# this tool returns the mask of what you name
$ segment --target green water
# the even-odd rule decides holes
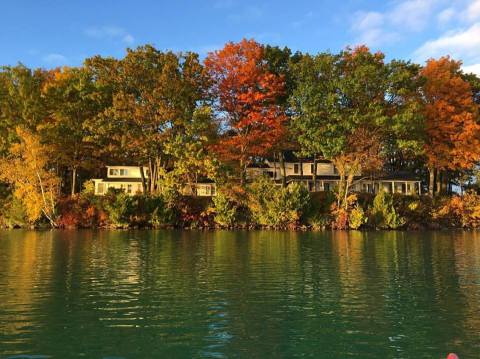
[[[461,358],[480,358],[480,232],[351,233],[200,232],[150,231],[122,232],[68,231],[47,232],[0,231],[0,358],[16,357],[83,358],[281,358],[300,357],[323,358],[443,358],[451,351],[459,353]]]

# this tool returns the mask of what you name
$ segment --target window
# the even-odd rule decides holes
[[[117,169],[110,169],[109,171],[109,175],[114,176],[118,176],[119,174],[119,170]]]
[[[294,174],[298,174],[299,172],[299,164],[294,164]]]
[[[100,194],[104,194],[105,188],[104,183],[98,183],[97,189],[97,193]]]
[[[121,176],[127,176],[128,174],[128,170],[126,169],[120,169],[119,171]]]
[[[328,183],[324,183],[324,191],[330,191],[330,184]]]
[[[127,186],[127,193],[130,194],[132,193],[132,186],[133,185],[129,184]]]

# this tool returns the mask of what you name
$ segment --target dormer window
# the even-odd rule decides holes
[[[110,170],[109,168],[109,176],[121,176],[125,177],[129,175],[129,170],[124,168],[122,169],[115,168],[111,168]]]

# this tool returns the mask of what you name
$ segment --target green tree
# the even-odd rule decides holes
[[[338,195],[339,205],[347,206],[346,200],[354,178],[359,172],[377,168],[381,165],[381,141],[388,117],[386,110],[387,68],[384,63],[384,56],[380,53],[373,54],[365,47],[347,49],[336,55],[323,53],[313,57],[305,56],[297,65],[295,70],[297,84],[291,99],[293,110],[292,126],[298,138],[302,154],[314,156],[314,179],[316,183],[316,161],[319,156],[329,159],[335,164],[340,176]]]
[[[149,45],[130,50],[122,60],[105,59],[97,56],[86,61],[87,66],[95,75],[98,81],[111,92],[111,105],[91,122],[90,127],[95,130],[97,141],[106,145],[105,150],[115,152],[117,157],[123,161],[137,163],[143,172],[142,166],[147,163],[149,167],[148,183],[144,182],[145,190],[156,193],[160,187],[160,179],[167,169],[173,167],[175,160],[172,154],[171,146],[182,146],[189,138],[187,129],[194,120],[196,111],[206,103],[205,90],[207,79],[197,54],[192,53],[180,54],[159,51]],[[184,141],[178,140],[184,135]]]
[[[63,167],[68,169],[71,174],[70,186],[72,195],[76,194],[77,182],[77,170],[82,169],[91,169],[99,165],[98,156],[98,149],[95,142],[89,140],[93,134],[86,126],[87,121],[93,119],[102,109],[101,97],[97,96],[97,90],[91,74],[84,68],[67,68],[52,70],[50,80],[43,86],[43,91],[48,107],[48,116],[44,122],[38,126],[44,140],[55,148],[54,154],[56,163]]]

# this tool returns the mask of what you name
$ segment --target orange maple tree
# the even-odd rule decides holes
[[[441,171],[469,169],[480,160],[480,125],[478,119],[478,110],[474,103],[472,91],[468,82],[464,81],[460,75],[461,62],[452,60],[447,56],[436,60],[431,58],[422,70],[421,74],[425,80],[423,94],[425,103],[424,110],[426,125],[426,139],[424,147],[430,174],[429,189],[430,194],[433,194],[436,173],[438,178]]]
[[[284,93],[285,82],[284,77],[270,72],[264,54],[264,47],[253,40],[243,40],[238,43],[227,43],[223,49],[209,54],[205,61],[205,65],[212,81],[211,91],[217,105],[217,110],[224,121],[224,134],[213,148],[224,160],[239,162],[242,183],[244,181],[247,167],[254,157],[260,157],[269,154],[285,132],[285,126],[286,116],[278,100]]]

